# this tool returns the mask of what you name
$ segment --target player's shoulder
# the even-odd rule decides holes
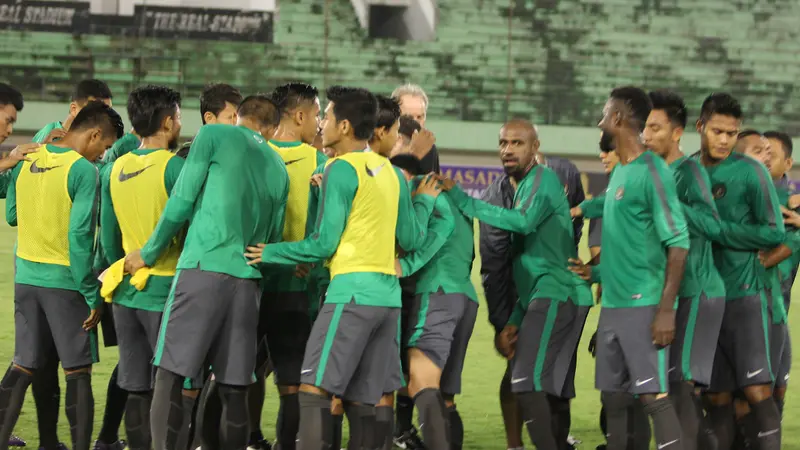
[[[540,164],[539,164],[533,169],[534,173],[530,182],[534,183],[534,185],[545,186],[549,185],[554,183],[561,188],[562,184],[557,172],[553,168]]]

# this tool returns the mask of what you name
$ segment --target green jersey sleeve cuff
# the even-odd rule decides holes
[[[664,247],[669,248],[680,248],[688,250],[690,246],[690,242],[688,236],[688,234],[684,232],[674,236],[671,238],[663,242]]]

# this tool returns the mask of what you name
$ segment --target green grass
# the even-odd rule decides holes
[[[465,427],[465,449],[484,450],[505,448],[505,441],[498,399],[498,385],[505,368],[505,362],[496,353],[493,346],[493,332],[486,318],[485,306],[482,305],[467,357],[463,383],[464,393],[456,399]],[[572,434],[584,441],[580,448],[593,450],[603,440],[598,427],[599,394],[594,388],[594,362],[586,349],[588,339],[595,328],[598,312],[596,307],[589,316],[583,341],[579,349],[578,373],[576,380],[577,397],[572,404]],[[15,231],[4,224],[0,226],[0,331],[0,360],[11,360],[14,351],[13,294],[13,248],[16,237]],[[117,348],[101,349],[101,361],[94,369],[93,386],[97,406],[96,411],[95,435],[99,432],[103,411],[108,378],[117,358]],[[800,449],[800,422],[795,417],[800,411],[795,389],[790,389],[786,404],[783,437],[783,449]],[[34,405],[30,393],[14,433],[30,441],[28,446],[37,446],[38,440]],[[277,396],[274,389],[269,388],[263,421],[263,430],[268,438],[274,438],[274,424],[277,408]],[[70,441],[67,420],[61,415],[59,434],[62,441]],[[800,308],[795,307],[792,311],[790,320],[795,324],[800,318]],[[793,334],[794,348],[800,349],[800,339]],[[480,286],[479,278],[475,276],[476,286]],[[796,356],[794,360],[795,364],[800,362]]]

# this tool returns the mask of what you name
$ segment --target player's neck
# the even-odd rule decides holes
[[[712,167],[717,165],[727,158],[727,157],[720,159],[715,159],[711,157],[707,149],[702,149],[701,147],[700,154],[700,160],[701,164],[705,167]]]
[[[141,143],[139,149],[144,150],[156,150],[165,149],[169,148],[169,140],[167,137],[160,134],[155,135],[141,138]]]
[[[300,132],[289,127],[283,124],[281,124],[271,139],[278,142],[300,142],[302,141]]]
[[[646,150],[638,134],[629,136],[620,136],[617,140],[617,146],[616,151],[618,154],[620,159],[619,164],[626,165],[638,158]]]
[[[346,154],[363,150],[367,148],[367,142],[360,140],[341,140],[334,148],[336,155],[339,156]]]
[[[62,128],[68,131],[74,118],[70,115],[68,115],[61,123]]]
[[[668,165],[671,164],[684,156],[684,155],[681,151],[679,145],[675,145],[667,154],[665,158],[665,161]]]
[[[373,141],[368,144],[370,151],[371,151],[384,157],[389,158],[391,153],[391,147],[388,151],[384,151],[382,148],[381,142],[379,141]]]

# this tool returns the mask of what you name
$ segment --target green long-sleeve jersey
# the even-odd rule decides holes
[[[490,204],[471,197],[456,186],[447,193],[456,207],[469,217],[474,218],[494,227],[515,233],[512,237],[512,251],[515,255],[513,272],[514,280],[519,296],[519,300],[508,324],[519,325],[529,304],[533,299],[546,298],[556,301],[573,301],[580,305],[592,306],[591,296],[581,295],[587,291],[580,288],[587,285],[568,269],[568,259],[576,257],[571,216],[564,188],[555,172],[541,165],[536,165],[519,181],[514,200],[514,209],[508,209]]]
[[[44,143],[44,141],[53,129],[60,129],[64,127],[60,121],[55,121],[57,122],[52,122],[47,124],[36,133],[32,139],[32,142],[39,143]]]
[[[441,289],[444,293],[461,293],[477,303],[478,297],[471,280],[472,263],[474,258],[473,221],[459,212],[449,194],[444,194],[437,199],[434,212],[428,225],[427,237],[423,245],[418,249],[405,255],[400,261],[403,276],[409,276],[419,271],[416,287],[416,293],[435,293]],[[419,183],[421,178],[417,177],[412,182],[412,191]]]
[[[152,265],[188,220],[189,227],[177,269],[194,269],[222,273],[242,279],[260,279],[262,275],[258,268],[250,265],[244,255],[247,246],[268,242],[278,242],[282,239],[283,221],[288,190],[288,176],[282,158],[268,146],[261,134],[242,126],[212,124],[203,126],[195,138],[183,168],[156,228],[141,250],[141,256],[148,266]]]

